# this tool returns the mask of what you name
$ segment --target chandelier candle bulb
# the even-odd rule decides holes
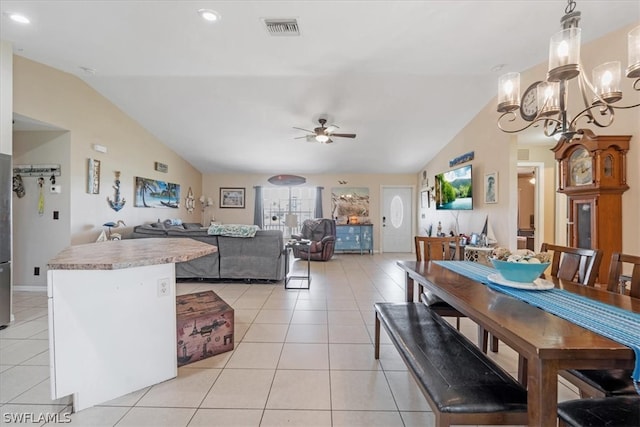
[[[520,104],[520,74],[516,72],[512,73],[503,74],[499,79],[499,91],[497,112],[506,112],[513,111],[519,108]]]
[[[628,66],[626,70],[626,76],[629,78],[640,78],[640,25],[629,32],[628,37]]]
[[[577,76],[580,72],[579,65],[581,34],[581,28],[573,27],[562,30],[552,36],[550,43],[549,56],[549,61],[548,80],[553,82],[563,80],[568,80]]]
[[[536,87],[537,93],[538,110],[540,116],[548,116],[556,114],[560,112],[560,99],[559,94],[560,90],[560,86],[559,82],[542,82]]]
[[[594,89],[596,96],[593,100],[594,104],[599,103],[603,100],[610,104],[619,101],[622,97],[622,93],[620,89],[621,67],[619,60],[602,64],[595,68],[592,73],[594,85],[595,85]]]

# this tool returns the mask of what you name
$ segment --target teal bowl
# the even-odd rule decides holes
[[[490,259],[493,265],[506,280],[516,282],[531,283],[540,276],[549,265],[551,263],[542,263],[536,264],[524,263],[510,262],[493,259]]]

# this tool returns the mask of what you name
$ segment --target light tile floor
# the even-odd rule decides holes
[[[22,415],[24,425],[54,425],[56,420],[46,423],[46,414],[57,414],[60,423],[70,416],[71,426],[428,426],[433,424],[433,415],[394,348],[383,333],[381,357],[377,362],[373,357],[374,301],[403,301],[403,273],[394,263],[399,259],[412,259],[412,254],[354,255],[339,254],[329,262],[312,262],[312,281],[310,290],[285,290],[282,283],[268,284],[215,283],[195,282],[178,284],[178,294],[212,289],[235,309],[235,350],[179,368],[177,378],[130,394],[69,416],[70,397],[51,401],[49,391],[47,300],[45,293],[16,292],[14,296],[15,324],[0,332],[0,385],[1,425],[19,424],[14,417]],[[514,376],[517,369],[517,355],[501,342],[499,353],[490,355]],[[561,380],[559,388],[559,400],[577,398],[577,393]],[[462,331],[476,342],[476,324],[463,318]],[[306,263],[297,262],[293,268],[306,268]]]

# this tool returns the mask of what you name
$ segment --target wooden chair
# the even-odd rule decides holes
[[[593,286],[596,280],[603,252],[598,249],[586,249],[561,246],[543,243],[541,247],[541,252],[553,252],[551,263],[551,276],[589,286]]]
[[[446,260],[459,259],[460,250],[459,237],[437,237],[415,236],[414,240],[415,244],[416,261]],[[425,291],[422,285],[418,284],[420,297],[423,303],[439,315],[445,317],[456,317],[456,328],[460,330],[460,318],[466,316],[428,291]]]
[[[632,370],[618,369],[603,369],[601,370],[575,370],[561,371],[560,375],[579,389],[582,398],[605,397],[633,394],[637,393],[631,378]],[[636,256],[618,253],[612,253],[607,286],[608,291],[619,293],[619,283],[624,271],[624,264],[630,264],[631,276],[625,275],[624,280],[630,279],[631,284],[630,297],[640,298],[640,257]]]
[[[624,277],[625,282],[627,277],[630,277],[631,288],[630,289],[630,296],[636,298],[640,298],[640,257],[636,256],[619,253],[613,253],[611,259],[611,263],[610,265],[607,290],[618,293],[620,280],[623,276],[624,268],[624,264],[631,264],[631,276]]]
[[[562,246],[543,243],[541,247],[541,252],[553,252],[551,262],[551,276],[588,286],[594,286],[602,258],[602,252],[598,249],[587,249]],[[523,382],[526,381],[527,360],[519,355],[519,377]],[[486,353],[488,344],[488,332],[483,328],[479,328],[480,347]],[[492,350],[497,348],[497,341],[492,341]]]

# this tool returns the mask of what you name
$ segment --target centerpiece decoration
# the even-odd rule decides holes
[[[547,252],[536,253],[529,250],[519,250],[514,253],[503,247],[497,247],[492,252],[490,260],[493,265],[498,271],[504,279],[515,282],[530,283],[539,277],[550,264],[551,255]]]

